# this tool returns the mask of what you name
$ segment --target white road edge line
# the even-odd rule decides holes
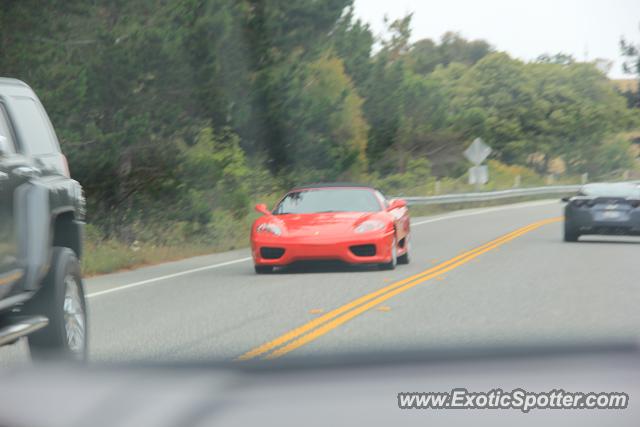
[[[131,288],[136,287],[154,282],[160,281],[177,277],[190,274],[201,271],[218,268],[234,264],[248,261],[252,259],[251,257],[242,258],[221,263],[197,268],[149,279],[124,285],[109,289],[88,294],[86,298],[91,298]]]
[[[92,293],[86,295],[87,298],[92,298],[124,290],[152,283],[211,269],[214,269],[239,263],[250,261],[253,257],[246,257],[217,264],[210,265],[171,274],[148,279]],[[557,203],[555,200],[546,200],[542,201],[521,203],[488,208],[481,208],[464,212],[448,214],[410,224],[413,227],[445,220],[476,215],[498,211],[540,206]]]

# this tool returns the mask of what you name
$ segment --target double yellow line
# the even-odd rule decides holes
[[[391,284],[376,291],[358,298],[325,314],[272,340],[252,349],[236,358],[239,361],[251,360],[261,357],[268,359],[275,359],[317,339],[348,321],[381,303],[420,284],[454,269],[470,261],[479,256],[544,225],[560,221],[563,218],[553,218],[533,223],[509,233],[446,261],[415,275]]]

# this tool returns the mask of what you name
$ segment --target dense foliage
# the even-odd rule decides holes
[[[552,159],[562,159],[569,172],[603,174],[632,166],[627,141],[614,135],[637,124],[636,114],[597,67],[558,55],[527,64],[495,50],[484,40],[469,41],[452,32],[440,39],[411,42],[411,15],[389,23],[387,36],[377,42],[368,25],[354,18],[351,0],[308,1],[304,0],[95,0],[3,0],[0,15],[0,75],[17,77],[29,83],[38,92],[51,116],[75,177],[84,184],[90,203],[90,220],[106,232],[129,240],[139,238],[138,221],[179,224],[182,234],[214,236],[225,232],[230,222],[244,218],[254,195],[274,193],[293,183],[323,180],[374,180],[390,189],[435,176],[461,177],[467,166],[460,153],[474,137],[481,136],[495,148],[494,158],[504,164],[524,165],[546,174]]]
[[[628,74],[636,77],[636,83],[640,83],[640,45],[621,37],[620,44],[621,53],[625,59],[623,63],[623,71]],[[630,107],[640,108],[640,90],[638,90],[638,86],[636,86],[635,90],[626,90],[622,93],[627,99]]]

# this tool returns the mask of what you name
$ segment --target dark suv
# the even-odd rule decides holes
[[[87,319],[83,285],[78,260],[82,255],[82,233],[85,204],[82,188],[78,182],[71,179],[65,157],[61,152],[55,132],[41,103],[31,88],[20,80],[0,78],[0,345],[10,344],[27,335],[32,356],[37,358],[53,356],[84,360],[87,354]]]

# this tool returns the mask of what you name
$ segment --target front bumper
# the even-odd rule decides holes
[[[266,235],[253,238],[251,243],[253,260],[256,265],[283,266],[299,261],[314,260],[337,260],[352,264],[388,263],[392,258],[391,247],[394,237],[394,232],[384,234],[364,235],[346,239],[322,240],[311,238],[300,238],[292,239]]]

